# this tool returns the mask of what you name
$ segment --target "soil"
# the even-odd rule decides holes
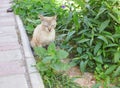
[[[83,87],[92,88],[92,87],[96,82],[94,77],[92,73],[85,72],[84,74],[81,73],[78,66],[76,66],[71,68],[67,71],[66,75],[67,74],[71,77],[75,77],[76,79],[75,78],[75,83],[79,84],[82,88]]]
[[[74,82],[81,86],[83,88],[92,88],[93,85],[95,85],[96,81],[94,77],[94,74],[92,73],[87,72],[83,73],[80,72],[80,70],[79,66],[75,66],[73,67],[72,67],[68,70],[67,70],[65,74],[66,74],[71,78],[75,78]],[[70,61],[70,59],[68,58],[61,61],[64,63],[69,63]],[[100,86],[99,88],[101,88]]]

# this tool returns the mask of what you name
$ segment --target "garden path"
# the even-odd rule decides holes
[[[40,86],[37,80],[39,80],[38,74],[39,76],[39,74],[35,68],[36,67],[31,67],[31,65],[35,64],[33,59],[30,58],[32,57],[25,57],[25,53],[22,45],[19,33],[17,22],[15,16],[13,12],[7,12],[7,9],[10,8],[10,0],[0,0],[0,88],[43,88],[43,86]]]

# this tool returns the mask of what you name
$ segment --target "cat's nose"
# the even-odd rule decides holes
[[[48,28],[49,33],[51,30],[51,28]]]

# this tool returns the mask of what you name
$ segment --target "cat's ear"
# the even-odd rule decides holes
[[[44,16],[43,15],[39,15],[39,17],[41,20],[42,22],[44,20]]]
[[[52,17],[54,18],[53,19],[57,20],[55,19],[57,19],[57,15],[56,15]]]

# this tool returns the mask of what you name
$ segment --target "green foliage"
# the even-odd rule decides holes
[[[44,71],[49,70],[58,72],[56,71],[64,71],[68,69],[69,67],[70,69],[70,65],[68,63],[64,63],[63,64],[62,59],[66,59],[68,55],[68,52],[65,51],[60,49],[58,51],[56,48],[54,43],[51,43],[48,47],[47,51],[45,48],[39,47],[34,48],[34,50],[37,56],[38,55],[40,59],[40,60],[37,64],[37,66],[40,71]]]
[[[98,88],[102,85],[99,83],[98,83],[94,85],[93,84],[92,88]]]
[[[80,68],[81,72],[85,72],[85,68],[86,68],[87,61],[83,62],[82,60],[80,63]]]
[[[31,0],[31,2],[28,1],[30,0],[18,0],[18,2],[15,2],[14,8],[14,12],[22,17],[24,23],[27,29],[28,33],[32,34],[32,32],[35,26],[40,23],[39,19],[37,18],[39,13],[48,16],[54,15],[56,14],[58,18],[57,23],[56,31],[57,33],[56,43],[59,47],[64,49],[68,51],[71,58],[73,58],[80,67],[80,69],[83,73],[85,71],[94,72],[97,80],[105,80],[107,85],[111,82],[113,82],[118,85],[120,81],[116,78],[120,76],[120,54],[119,56],[120,50],[120,0],[68,0],[70,1],[59,3],[62,1],[54,0]],[[53,56],[45,55],[42,56],[46,56],[47,61],[51,61],[54,59],[53,64],[56,59],[56,58],[63,59],[62,57],[66,57],[68,55],[62,50],[60,50],[55,56],[56,51],[54,51],[54,46],[52,46],[52,48],[49,53],[48,52],[48,50],[40,50],[46,52]],[[50,66],[53,69],[64,69],[65,71],[66,66],[62,68],[60,67],[62,62],[58,62],[55,64]],[[44,59],[44,62],[49,63],[45,61]],[[113,80],[113,81],[110,81],[110,79]],[[63,55],[61,56],[59,55],[59,54]],[[60,65],[55,66],[58,64]]]
[[[74,81],[74,79],[71,79],[67,76],[62,74],[58,74],[54,75],[53,73],[48,73],[53,75],[49,76],[46,76],[46,72],[43,76],[44,76],[43,78],[43,80],[44,78],[45,88],[82,88],[80,87],[72,81]]]
[[[41,73],[43,77],[45,85],[46,85],[46,88],[72,88],[70,87],[75,88],[81,88],[72,81],[74,80],[69,78],[65,75],[62,75],[63,71],[66,71],[68,69],[72,66],[74,65],[71,63],[66,63],[68,62],[64,63],[63,64],[62,59],[66,59],[68,56],[68,52],[65,51],[60,49],[56,49],[56,48],[54,43],[51,43],[48,47],[48,49],[42,48],[43,47],[38,47],[34,48],[35,53],[38,57],[37,67],[38,69]]]

